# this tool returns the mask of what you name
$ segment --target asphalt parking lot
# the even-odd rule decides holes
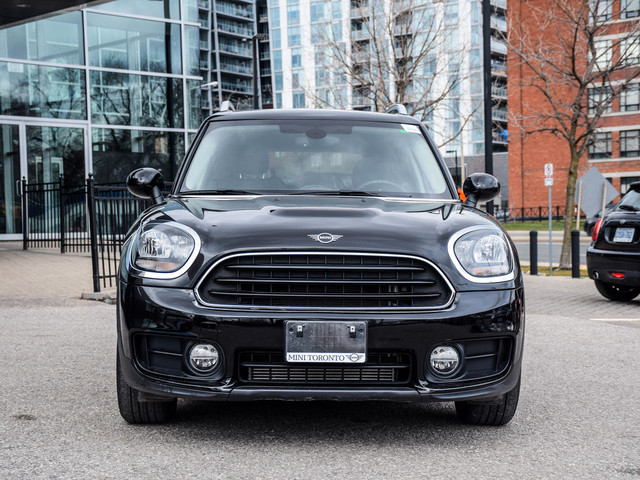
[[[163,426],[129,426],[118,415],[115,393],[115,306],[78,299],[69,280],[67,294],[43,295],[15,293],[17,279],[9,281],[0,277],[0,359],[3,391],[0,397],[0,478],[12,479],[287,478],[305,479],[346,478],[640,478],[640,300],[617,305],[602,298],[588,279],[526,277],[527,330],[520,406],[513,421],[505,427],[469,427],[458,422],[451,404],[333,403],[260,402],[239,404],[180,402],[177,421]],[[0,248],[0,268],[6,274],[5,259]]]

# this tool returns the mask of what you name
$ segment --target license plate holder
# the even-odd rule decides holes
[[[367,343],[367,321],[296,321],[285,321],[285,356],[288,363],[363,363],[366,361]]]
[[[618,227],[616,229],[613,241],[617,243],[631,243],[633,240],[635,229],[631,227]]]

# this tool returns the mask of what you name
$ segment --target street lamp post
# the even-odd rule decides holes
[[[210,99],[209,99],[211,106],[213,106],[212,102],[213,96],[213,89],[218,87],[219,84],[218,81],[211,81],[213,82],[206,83],[201,85],[201,88],[205,88],[208,87],[210,92]],[[219,99],[219,106],[221,102],[219,97]]]

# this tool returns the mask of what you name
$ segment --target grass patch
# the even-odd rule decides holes
[[[503,227],[508,231],[528,231],[532,230],[543,231],[548,231],[549,225],[547,219],[546,221],[524,222],[510,222],[502,223]],[[552,231],[563,231],[565,223],[564,221],[552,221]],[[580,222],[580,231],[583,231],[584,222]],[[575,228],[575,223],[573,223],[573,228]]]
[[[571,277],[571,269],[562,269],[554,268],[553,272],[553,276]],[[542,266],[538,265],[538,276],[549,276],[549,266]],[[588,278],[588,273],[586,267],[580,267],[580,274],[581,278]],[[530,266],[525,266],[521,267],[524,274],[529,276],[530,272]]]

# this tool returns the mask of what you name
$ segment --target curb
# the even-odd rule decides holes
[[[96,301],[100,301],[109,304],[115,304],[117,297],[116,291],[98,292],[83,292],[80,298],[86,300]]]

